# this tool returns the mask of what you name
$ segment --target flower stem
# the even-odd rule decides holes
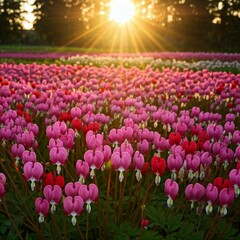
[[[116,223],[117,218],[116,214],[117,202],[116,204],[117,200],[117,196],[118,182],[118,174],[119,176],[118,171],[116,171],[115,184],[114,200],[114,222]]]
[[[61,233],[59,228],[58,227],[58,226],[55,221],[53,214],[50,214],[51,216],[52,221],[57,233],[58,237],[58,239],[62,239]]]
[[[106,208],[105,223],[105,239],[108,239],[108,221],[109,205],[109,194],[110,190],[111,182],[112,169],[111,167],[109,172],[108,179],[107,187],[106,202]]]
[[[88,234],[89,220],[89,215],[87,212],[86,225],[86,238],[84,239],[88,240]]]
[[[7,215],[11,223],[11,224],[17,233],[20,239],[23,240],[22,236],[18,229],[18,228],[12,218],[8,210],[6,203],[6,198],[4,198],[3,201],[3,205],[5,209]]]
[[[123,198],[126,185],[127,179],[128,174],[127,176],[126,174],[126,178],[125,176],[123,187],[122,185],[122,181],[120,184],[120,188],[119,201],[119,205],[118,209],[119,207],[118,218],[118,222],[120,225],[120,221],[122,209]]]

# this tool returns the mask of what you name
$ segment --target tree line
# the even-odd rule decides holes
[[[109,10],[109,0],[37,0],[33,3],[35,7],[34,13],[36,17],[34,24],[34,31],[24,31],[22,24],[23,18],[21,13],[25,10],[20,7],[23,2],[28,0],[0,0],[0,44],[34,44],[64,46],[75,46],[101,48],[112,49],[113,51],[120,48],[131,51],[159,51],[164,50],[179,51],[218,51],[239,52],[240,48],[239,40],[240,36],[240,2],[236,0],[162,0],[155,1],[151,0],[133,0],[136,14],[134,20],[126,26],[118,26],[115,22],[110,22],[108,18]]]

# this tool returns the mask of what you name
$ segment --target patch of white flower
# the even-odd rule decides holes
[[[71,56],[72,57],[66,58],[62,57],[60,60],[65,63],[76,64],[86,66],[86,65],[93,66],[103,67],[104,66],[117,66],[121,65],[125,67],[129,67],[134,66],[141,68],[143,68],[149,65],[153,68],[170,67],[174,67],[182,69],[186,68],[196,70],[203,69],[216,70],[224,68],[225,70],[232,69],[240,70],[240,62],[235,60],[236,61],[231,61],[209,60],[191,61],[178,60],[172,59],[174,60],[155,59],[152,57],[120,57],[98,56],[81,55]]]

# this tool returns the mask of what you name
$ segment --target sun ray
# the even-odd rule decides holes
[[[70,45],[84,37],[100,28],[101,27],[105,24],[105,22],[101,22],[99,23],[93,27],[88,30],[84,32],[80,35],[77,36],[70,40],[66,43],[61,46],[64,47],[65,47]]]

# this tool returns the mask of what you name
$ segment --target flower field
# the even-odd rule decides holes
[[[174,61],[156,55],[146,55],[142,58],[129,56],[79,56],[59,59],[58,63],[45,64],[0,62],[0,239],[180,239],[240,239],[239,223],[240,219],[240,124],[240,75],[239,54],[219,55],[189,54],[176,54]]]

